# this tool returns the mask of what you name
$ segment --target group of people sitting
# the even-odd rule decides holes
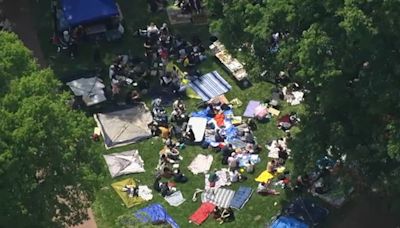
[[[205,50],[200,39],[196,36],[192,37],[191,42],[186,41],[181,37],[177,35],[176,36],[171,33],[166,23],[163,23],[162,27],[158,28],[152,21],[145,29],[139,29],[138,34],[145,39],[144,45],[145,51],[145,55],[147,59],[149,65],[154,66],[157,64],[157,66],[162,65],[165,71],[165,67],[169,61],[169,59],[173,58],[182,63],[186,67],[190,68],[205,60],[206,59]],[[188,73],[195,72],[192,68]],[[160,74],[163,76],[163,73]]]
[[[193,13],[200,14],[202,10],[202,5],[201,0],[176,0],[175,5],[179,7],[181,9],[181,13],[184,14],[189,14]]]
[[[192,126],[188,125],[188,120],[189,118],[186,112],[186,107],[182,100],[180,99],[175,100],[172,105],[172,111],[169,117],[166,111],[162,104],[162,98],[157,98],[152,101],[152,108],[153,122],[148,125],[151,131],[153,136],[160,136],[166,143],[170,142],[174,140],[181,144],[192,144],[195,140],[194,134]]]
[[[130,86],[128,95],[126,98],[125,103],[136,103],[141,101],[141,96],[146,93],[149,86],[149,82],[146,77],[148,73],[147,67],[144,62],[139,62],[135,64],[132,60],[128,55],[118,55],[110,66],[109,69],[109,76],[113,98],[121,95],[121,90]]]

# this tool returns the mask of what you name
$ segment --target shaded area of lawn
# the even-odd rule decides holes
[[[124,24],[126,32],[122,40],[109,43],[102,42],[97,44],[87,43],[80,45],[78,56],[73,60],[66,56],[56,52],[56,47],[49,42],[52,30],[50,6],[47,2],[39,1],[40,9],[37,13],[38,21],[39,35],[45,55],[49,65],[63,81],[80,72],[98,69],[102,78],[108,81],[108,65],[117,53],[128,53],[134,56],[142,57],[144,52],[142,39],[133,36],[133,32],[146,26],[151,21],[159,25],[167,20],[165,13],[148,14],[146,0],[130,1],[119,0],[125,20]],[[116,149],[106,151],[99,142],[99,158],[103,154],[134,149],[138,149],[145,163],[146,173],[111,179],[107,171],[104,172],[104,182],[102,188],[97,191],[93,209],[95,213],[96,221],[99,227],[117,227],[115,219],[124,214],[131,214],[145,204],[128,210],[111,187],[111,183],[131,176],[142,184],[152,186],[154,178],[154,169],[157,165],[159,151],[162,147],[161,139],[153,138],[140,143]],[[204,175],[193,176],[186,168],[198,153],[213,154],[214,160],[212,168],[222,167],[220,155],[208,150],[204,150],[197,146],[190,146],[181,151],[184,158],[180,165],[182,171],[189,177],[189,182],[185,184],[178,184],[178,189],[182,191],[184,196],[187,200],[184,204],[177,208],[170,207],[158,194],[154,192],[154,199],[150,202],[158,202],[165,206],[168,212],[183,227],[189,227],[187,219],[199,206],[199,200],[193,203],[191,199],[195,188],[204,188]],[[285,194],[274,197],[263,197],[255,194],[244,208],[236,213],[236,221],[230,224],[222,225],[220,227],[243,227],[251,225],[251,227],[261,227],[280,210],[280,201],[285,201]],[[216,69],[233,87],[226,95],[229,100],[237,97],[243,102],[243,106],[233,111],[237,115],[241,115],[244,111],[245,107],[249,100],[265,100],[271,93],[272,85],[265,82],[253,83],[253,87],[243,90],[237,84],[235,80],[224,71],[211,55],[208,60],[201,64],[200,69],[204,74]],[[284,135],[276,126],[275,119],[268,123],[259,124],[258,129],[255,133],[259,143],[263,145],[268,141]],[[199,35],[204,44],[208,44],[208,26],[201,26],[184,25],[171,27],[173,33],[179,34],[188,39],[193,35]],[[266,168],[267,154],[264,149],[261,155],[262,162],[257,166],[255,175],[248,175],[249,179],[243,185],[255,188],[257,184],[253,179],[257,175]],[[93,53],[97,47],[100,51],[102,61],[97,63],[93,59]],[[190,112],[194,111],[197,100],[186,100]],[[291,107],[283,106],[283,114],[294,110],[300,111],[301,107]],[[201,226],[206,227],[214,227],[218,224],[214,220],[210,219]],[[234,184],[232,188],[237,189],[240,184]],[[277,206],[273,206],[275,202],[279,202]],[[104,162],[104,171],[106,166]]]

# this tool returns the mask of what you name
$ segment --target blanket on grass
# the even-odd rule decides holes
[[[177,207],[182,204],[186,200],[183,196],[181,192],[182,191],[177,191],[172,194],[168,196],[165,196],[164,198],[169,204],[169,205]]]
[[[196,175],[200,173],[207,173],[209,170],[213,161],[213,157],[212,155],[208,155],[198,154],[188,167],[188,168],[192,173]]]
[[[215,205],[211,203],[207,202],[206,203],[202,203],[200,207],[189,217],[189,222],[193,222],[194,224],[201,225],[208,217],[213,211],[215,207]]]
[[[205,189],[215,189],[219,188],[223,186],[227,186],[231,185],[230,179],[229,177],[229,173],[228,169],[224,168],[221,168],[223,169],[217,171],[216,174],[218,177],[218,181],[216,182],[214,187],[210,187],[210,185],[209,178],[210,174],[206,174],[205,177]]]
[[[213,71],[204,75],[197,79],[190,82],[189,85],[202,99],[204,101],[208,101],[213,98],[217,96],[221,95],[227,92],[232,88],[222,77],[217,71]]]
[[[251,196],[253,192],[252,188],[248,187],[241,186],[235,193],[235,194],[231,201],[230,206],[231,207],[237,209],[242,209],[246,203],[247,203]]]
[[[135,212],[134,215],[141,223],[154,223],[162,221],[166,222],[172,226],[172,228],[179,228],[179,226],[172,217],[168,214],[163,206],[159,204],[150,204],[150,205]]]
[[[214,204],[219,207],[225,208],[229,208],[232,198],[234,197],[235,191],[228,189],[223,188],[219,188],[217,189],[211,189],[204,191],[201,195],[201,200],[203,203],[208,202],[210,202]]]

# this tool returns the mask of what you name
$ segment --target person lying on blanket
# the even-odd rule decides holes
[[[133,196],[137,197],[138,195],[138,188],[136,186],[132,185],[125,185],[121,190],[124,192],[126,192],[130,198],[135,197]]]

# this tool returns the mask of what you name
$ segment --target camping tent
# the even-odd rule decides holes
[[[97,104],[107,100],[106,99],[103,89],[106,87],[105,86],[102,82],[102,80],[96,77],[92,77],[90,78],[82,78],[66,83],[71,89],[75,96],[82,96],[82,98],[86,105],[89,106]]]
[[[273,223],[269,226],[267,227],[272,228],[308,228],[309,226],[304,223],[299,221],[292,217],[282,216],[273,221]]]
[[[137,150],[133,150],[124,152],[119,153],[115,153],[106,155],[103,155],[109,169],[110,173],[113,178],[119,176],[127,174],[145,172],[144,167],[144,163],[139,154]]]
[[[119,16],[119,10],[115,0],[61,0],[60,2],[62,11],[65,19],[69,26],[74,27],[80,25],[88,24],[107,19],[112,17]]]
[[[93,115],[96,121],[98,126],[101,130],[101,133],[104,139],[105,145],[107,149],[111,148],[130,144],[151,137],[151,132],[149,128],[148,129],[148,124],[153,121],[152,116],[150,112],[143,102],[131,108],[123,110],[113,112],[109,113],[100,113]]]
[[[293,217],[303,222],[312,226],[315,226],[322,222],[327,216],[329,214],[329,210],[318,205],[310,200],[299,197],[283,208],[282,214],[286,215],[287,216]]]

